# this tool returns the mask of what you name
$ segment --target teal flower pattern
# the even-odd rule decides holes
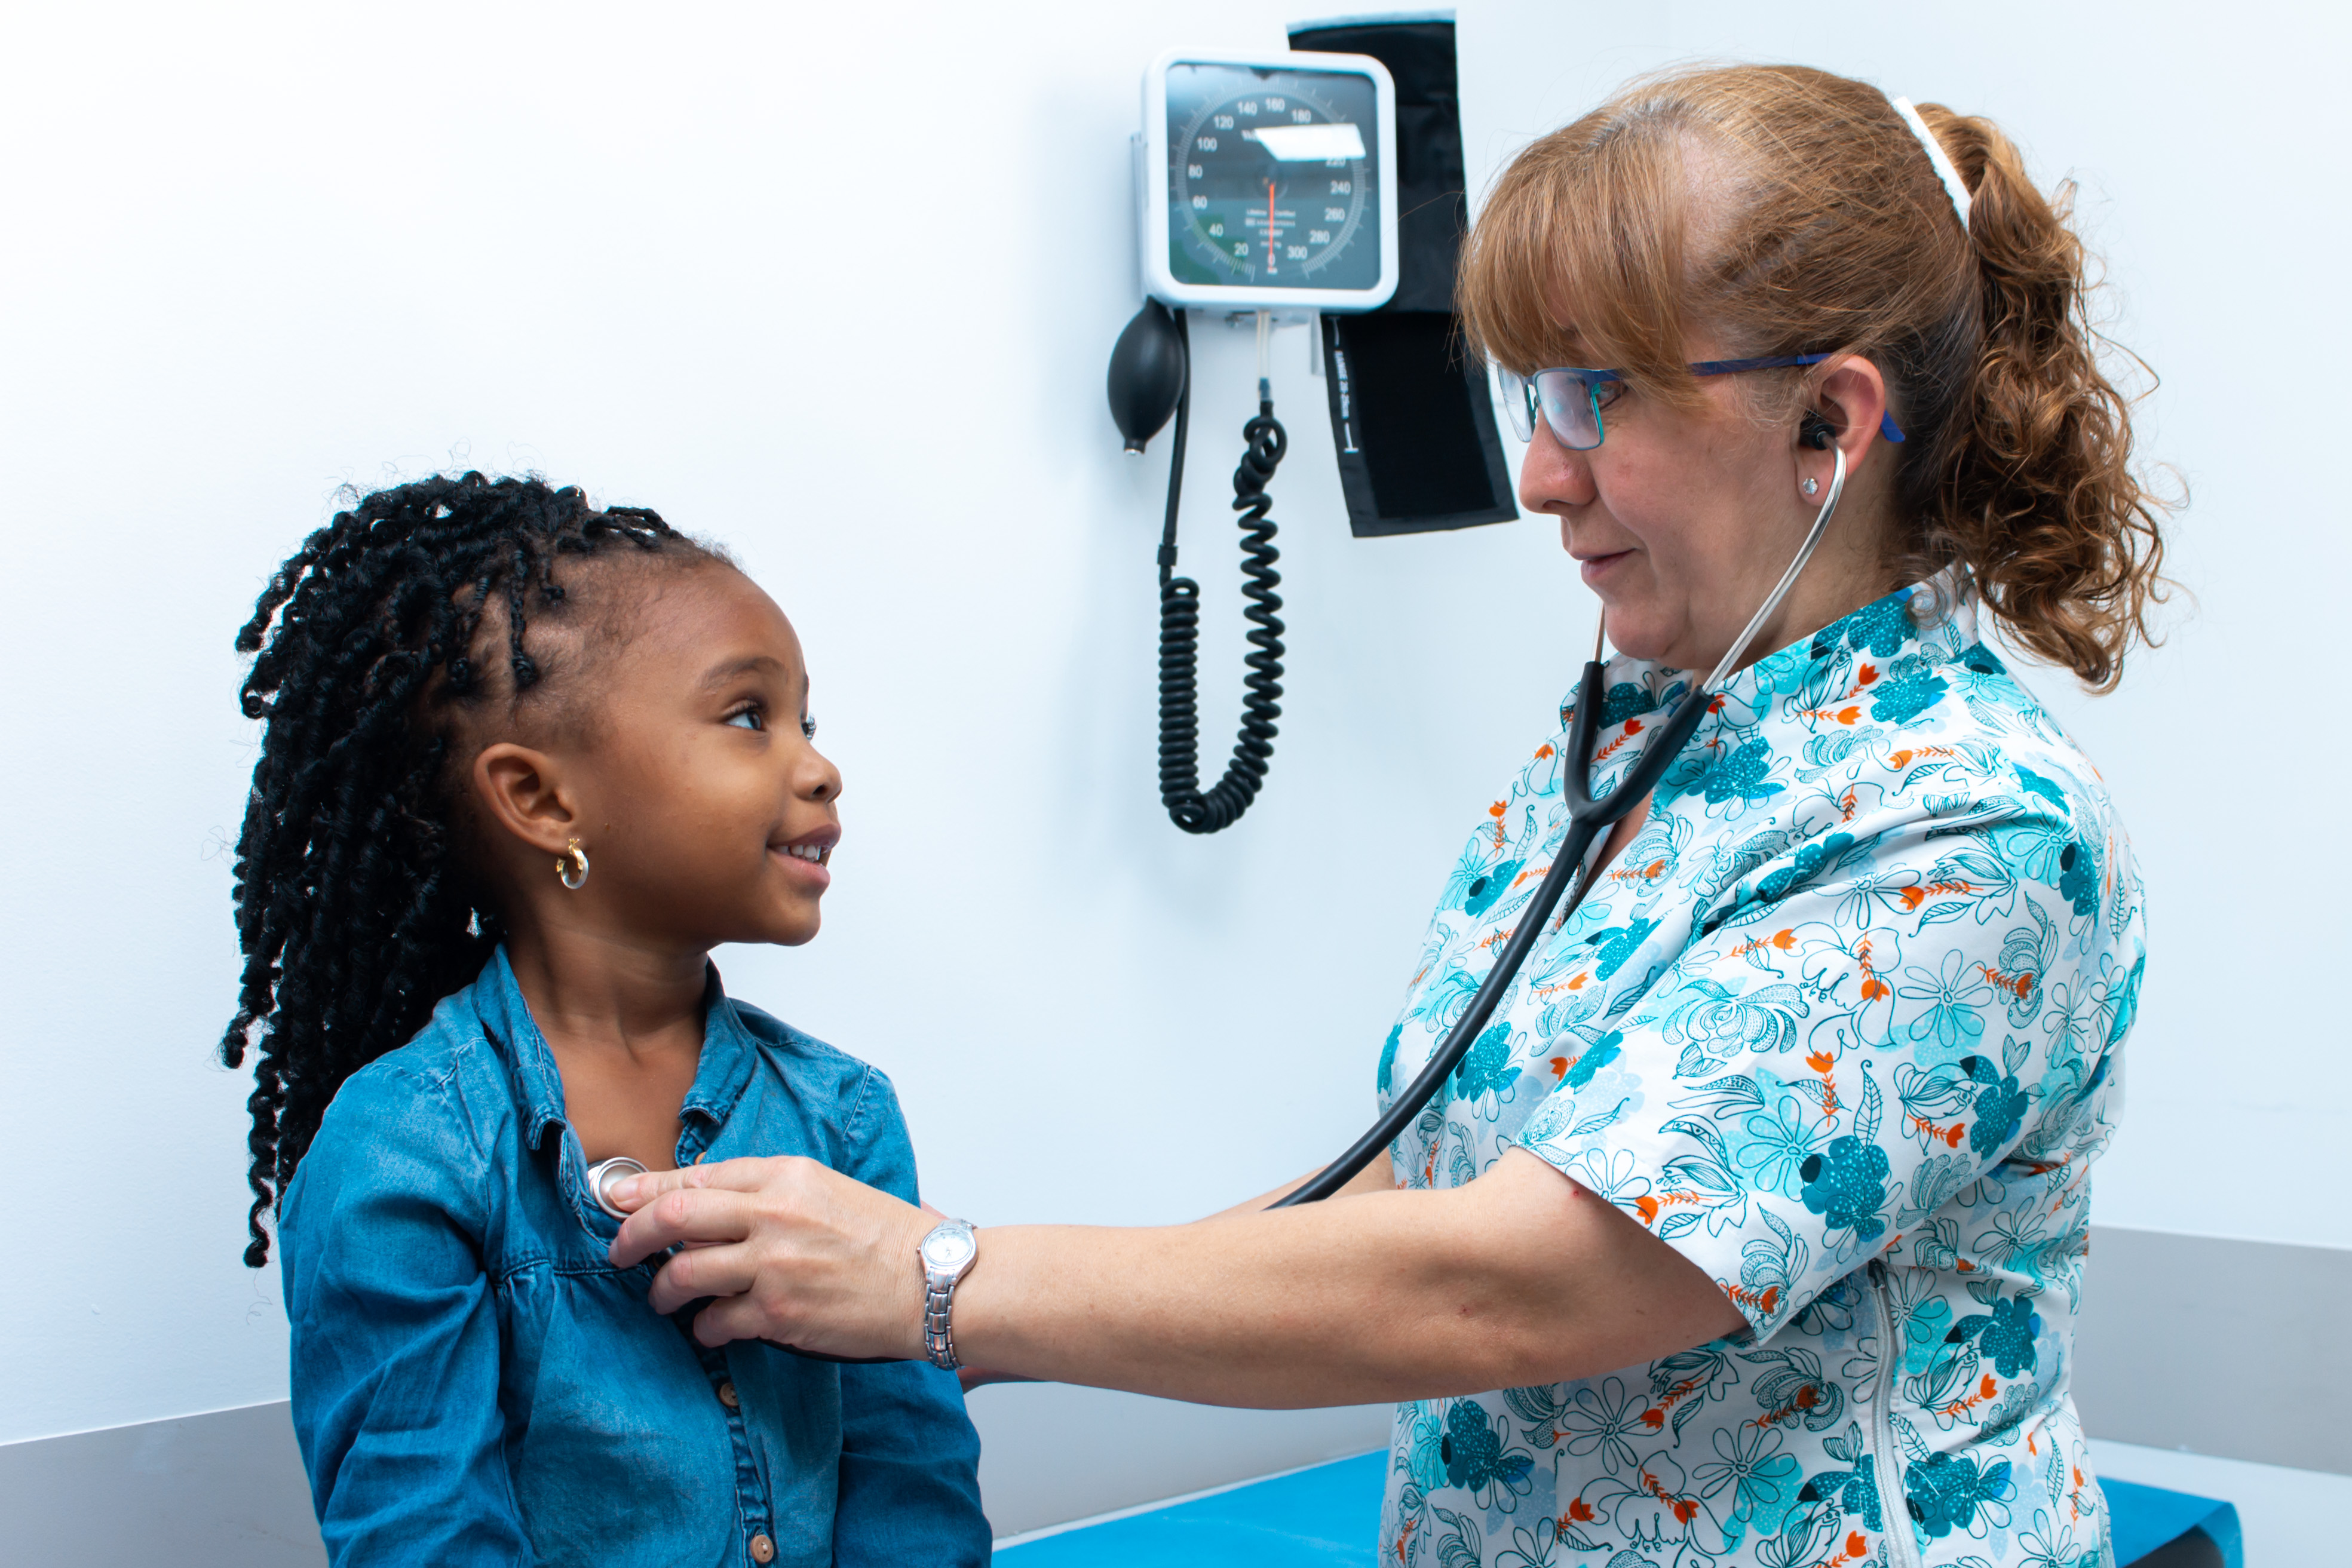
[[[1897,988],[1899,998],[1924,1005],[1907,1028],[1908,1036],[1922,1046],[1921,1061],[1930,1064],[1954,1060],[1974,1047],[1985,1030],[1980,1008],[1991,998],[1991,988],[1970,967],[1968,954],[1956,950],[1945,954],[1940,968],[1933,972],[1915,964],[1905,970],[1906,984]]]
[[[1767,1568],[1895,1562],[1947,1568],[2105,1568],[2104,1504],[2065,1383],[2088,1225],[2089,1169],[2112,1135],[2123,1048],[2145,980],[2143,896],[2128,839],[2095,770],[1979,637],[1963,582],[1952,579],[1887,596],[1731,678],[1653,800],[1649,821],[1585,906],[1546,935],[1439,1100],[1396,1144],[1391,1168],[1409,1186],[1459,1186],[1521,1146],[1647,1228],[1713,1279],[1748,1325],[1740,1334],[1591,1379],[1399,1406],[1381,1554],[1394,1568]],[[1559,771],[1573,706],[1476,826],[1446,883],[1377,1077],[1383,1103],[1415,1075],[1476,988],[1567,829]],[[1685,690],[1688,674],[1621,658],[1608,671],[1595,793],[1623,778]]]

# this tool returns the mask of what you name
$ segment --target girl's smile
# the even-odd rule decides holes
[[[788,873],[805,879],[812,893],[820,893],[830,885],[829,858],[840,837],[838,825],[828,825],[787,841],[770,844],[771,853],[783,861]]]

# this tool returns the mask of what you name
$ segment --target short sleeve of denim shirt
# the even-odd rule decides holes
[[[1696,936],[1624,1018],[1564,1060],[1559,1083],[1524,1124],[1518,1143],[1633,1217],[1717,1280],[1760,1339],[1978,1180],[2096,1084],[2106,1046],[2127,1027],[2138,977],[2102,973],[2081,933],[2096,894],[2071,885],[2070,821],[2055,787],[1972,801],[1958,821],[1924,814],[1868,837],[1826,833],[1747,877],[1725,916]],[[2048,1027],[2044,998],[2108,998],[2097,1029]]]
[[[341,1568],[381,1563],[511,1565],[532,1560],[502,1451],[499,1326],[492,1288],[474,1242],[485,1221],[483,1197],[467,1180],[485,1161],[467,1127],[470,1113],[503,1114],[503,1107],[464,1105],[458,1081],[423,1081],[403,1065],[385,1061],[358,1072],[337,1092],[287,1197],[278,1236],[285,1298],[292,1313],[331,1322],[332,1333],[295,1331],[308,1353],[294,1359],[291,1398],[326,1543]]]
[[[956,1375],[920,1361],[842,1366],[842,1448],[835,1557],[841,1563],[985,1564],[991,1555],[991,1531],[981,1505],[976,1479],[979,1446]],[[893,1086],[883,1073],[870,1067],[850,1122],[845,1173],[908,1202],[919,1202],[913,1150]]]

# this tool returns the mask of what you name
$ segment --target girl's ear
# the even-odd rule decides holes
[[[579,830],[574,800],[560,777],[560,764],[545,754],[511,742],[497,742],[484,748],[472,764],[470,781],[485,815],[512,839],[533,850],[549,854],[560,853]]]

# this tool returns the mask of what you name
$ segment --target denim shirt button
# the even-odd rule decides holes
[[[716,1391],[719,1400],[730,1410],[740,1409],[740,1398],[734,1385],[730,1380],[721,1382],[717,1387]]]
[[[771,1563],[776,1555],[776,1550],[773,1543],[765,1533],[751,1536],[749,1545],[751,1554],[757,1563],[764,1564]]]

